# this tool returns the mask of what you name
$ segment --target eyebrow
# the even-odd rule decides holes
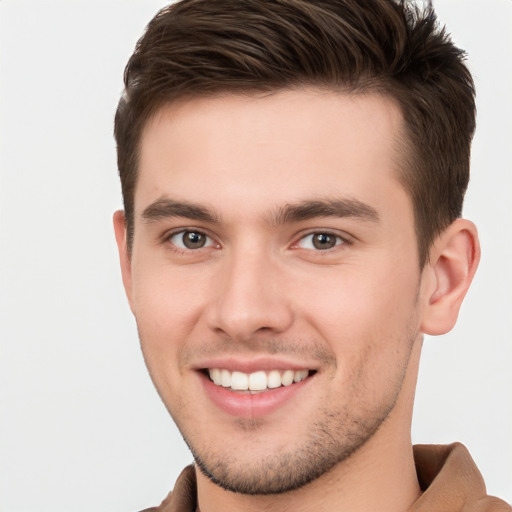
[[[267,218],[267,222],[271,225],[280,225],[303,221],[321,217],[329,217],[344,218],[349,217],[374,222],[379,222],[379,215],[375,208],[356,199],[347,198],[340,199],[306,200],[298,203],[285,205],[270,214]],[[186,201],[178,201],[165,197],[161,197],[144,209],[142,213],[143,222],[150,223],[169,218],[183,218],[217,224],[221,221],[215,212],[201,205]]]
[[[151,223],[160,220],[177,217],[217,224],[219,223],[219,219],[214,212],[203,206],[185,201],[176,201],[165,197],[158,199],[145,208],[142,214],[142,219],[147,223]]]
[[[277,225],[303,221],[321,217],[329,217],[344,218],[349,217],[374,222],[379,222],[379,216],[377,210],[371,206],[356,199],[348,198],[346,199],[336,199],[308,200],[295,204],[291,204],[281,207],[271,216],[270,220],[271,224]]]

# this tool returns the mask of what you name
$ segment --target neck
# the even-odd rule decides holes
[[[354,455],[311,483],[297,490],[281,494],[265,496],[253,496],[238,494],[226,491],[214,484],[198,471],[198,500],[201,512],[233,512],[243,510],[249,512],[304,512],[314,510],[318,512],[337,510],[349,510],[353,512],[368,512],[378,510],[382,512],[404,512],[409,510],[420,494],[410,442],[404,442],[402,446],[398,446],[394,443],[381,444],[379,450],[375,447],[372,439]]]

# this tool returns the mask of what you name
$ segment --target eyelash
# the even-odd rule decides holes
[[[213,238],[202,230],[191,228],[187,228],[165,234],[162,238],[163,242],[170,243],[170,244],[175,252],[181,255],[197,251],[197,250],[212,247],[220,248],[220,244],[216,243]],[[301,235],[291,246],[292,249],[301,249],[310,250],[319,253],[329,253],[340,246],[352,244],[352,240],[337,233],[326,230],[315,230]],[[304,242],[308,237],[312,237],[316,235],[324,235],[328,237],[333,237],[337,240],[334,246],[323,249],[301,247],[301,242]],[[205,245],[195,248],[185,247],[181,247],[171,240],[174,238],[181,235],[183,237],[186,233],[195,234],[206,237]]]
[[[301,248],[314,251],[318,253],[328,253],[335,250],[340,246],[347,245],[351,245],[352,241],[347,237],[331,231],[327,230],[318,230],[314,231],[311,231],[300,236],[297,242],[295,242],[292,246],[293,249],[301,249]],[[329,237],[333,237],[336,239],[335,246],[322,249],[314,248],[307,248],[299,246],[303,242],[309,237],[320,236],[318,235],[323,235]],[[314,244],[313,238],[311,242],[313,246]]]
[[[164,243],[169,243],[172,247],[175,252],[179,254],[186,254],[197,250],[216,246],[220,248],[220,245],[214,241],[213,237],[204,232],[203,230],[191,228],[187,228],[165,234],[162,238]],[[205,237],[206,241],[204,246],[193,249],[194,248],[181,247],[171,240],[174,238],[181,235],[183,237],[187,233],[194,234]]]

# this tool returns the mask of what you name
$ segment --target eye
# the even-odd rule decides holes
[[[298,243],[297,246],[304,249],[319,250],[327,250],[333,248],[346,242],[339,236],[331,233],[325,232],[315,232],[317,233],[312,233],[301,238]]]
[[[213,246],[214,244],[213,240],[205,234],[199,231],[191,230],[186,230],[175,233],[169,237],[169,241],[179,249],[192,250]]]

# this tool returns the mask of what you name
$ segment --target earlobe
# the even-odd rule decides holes
[[[124,211],[119,210],[114,213],[113,221],[115,236],[118,248],[121,271],[122,275],[123,283],[130,307],[133,311],[132,304],[132,286],[131,263],[127,245],[126,220]]]
[[[471,222],[464,219],[457,219],[439,236],[430,251],[430,260],[427,271],[432,279],[432,285],[427,293],[421,329],[426,334],[435,335],[444,334],[453,328],[457,319],[460,307],[475,274],[480,258],[480,248],[476,226]]]

